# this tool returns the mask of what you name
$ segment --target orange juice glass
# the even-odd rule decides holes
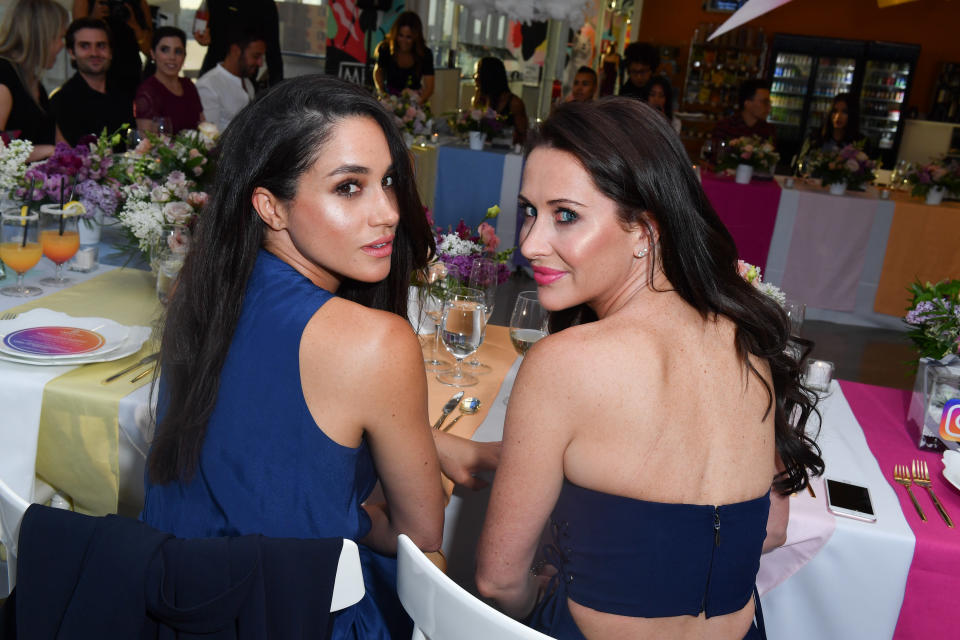
[[[64,210],[57,205],[46,204],[41,206],[40,215],[40,242],[44,255],[56,264],[56,276],[42,279],[40,283],[51,286],[62,287],[74,281],[63,276],[63,264],[75,254],[79,248],[78,215],[74,209]]]
[[[2,213],[0,220],[2,227],[0,235],[0,259],[17,273],[17,285],[0,288],[0,294],[15,297],[28,297],[40,295],[44,292],[40,287],[23,285],[24,274],[39,262],[42,252],[41,246],[38,240],[38,214],[25,212],[22,216],[15,208]]]

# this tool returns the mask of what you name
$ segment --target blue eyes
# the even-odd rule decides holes
[[[574,222],[579,219],[579,215],[575,212],[567,208],[559,207],[554,210],[555,221],[559,224],[569,224]],[[537,212],[536,208],[529,204],[521,203],[518,206],[523,217],[529,218],[533,218],[537,217]]]

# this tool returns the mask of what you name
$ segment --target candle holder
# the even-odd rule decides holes
[[[834,365],[832,362],[814,359],[807,359],[804,375],[804,385],[809,388],[819,391],[825,392],[829,390],[834,370]]]

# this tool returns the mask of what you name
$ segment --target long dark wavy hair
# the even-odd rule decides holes
[[[591,176],[596,188],[618,204],[618,215],[624,224],[641,224],[653,238],[655,226],[660,239],[651,245],[651,263],[659,264],[674,290],[705,318],[714,313],[728,318],[736,324],[735,342],[737,353],[746,368],[762,382],[769,396],[767,411],[774,411],[776,449],[786,469],[775,478],[774,487],[784,495],[806,487],[809,473],[820,475],[825,467],[818,446],[803,430],[809,417],[815,412],[816,395],[800,385],[798,360],[786,352],[791,327],[783,308],[745,281],[738,273],[738,253],[733,239],[710,204],[693,171],[681,141],[660,113],[635,99],[607,98],[591,103],[570,102],[559,105],[528,142],[528,153],[541,145],[573,154]],[[597,320],[597,316],[586,304],[551,313],[550,330],[556,332],[572,325]],[[770,366],[772,387],[750,362],[749,355],[764,359]]]
[[[495,109],[498,101],[503,94],[510,91],[507,74],[503,61],[498,58],[488,56],[480,59],[477,66],[476,86],[478,87],[480,95],[486,99],[488,106]]]
[[[820,131],[821,144],[834,140],[834,126],[832,121],[833,109],[840,102],[844,102],[847,107],[848,120],[844,130],[844,135],[841,144],[851,143],[860,141],[863,137],[860,131],[860,125],[859,104],[857,99],[852,93],[839,93],[833,98],[830,110],[825,114],[823,124]]]
[[[419,73],[422,61],[427,54],[427,49],[423,34],[423,27],[420,17],[414,11],[404,11],[398,15],[385,38],[389,46],[391,55],[396,55],[396,43],[400,28],[408,26],[413,34],[413,44],[412,53],[415,60],[416,71]]]
[[[406,318],[410,271],[424,267],[436,250],[415,183],[409,154],[391,115],[363,88],[325,75],[295,77],[277,85],[239,113],[220,139],[215,181],[167,311],[160,350],[163,381],[160,402],[163,412],[148,459],[149,478],[156,484],[189,480],[196,470],[209,419],[217,400],[220,375],[243,305],[246,287],[262,244],[265,225],[250,202],[254,189],[261,186],[286,203],[294,199],[302,175],[309,170],[323,151],[339,122],[350,116],[373,118],[384,133],[393,163],[399,216],[389,276],[376,284],[344,279],[336,295],[372,308],[390,311]]]

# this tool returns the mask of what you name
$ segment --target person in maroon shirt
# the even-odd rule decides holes
[[[138,130],[171,135],[183,129],[194,129],[204,118],[199,94],[192,81],[179,75],[185,59],[186,34],[181,30],[170,25],[157,28],[153,36],[152,59],[146,71],[154,70],[138,87],[134,101],[134,112]],[[160,131],[160,122],[170,129]]]
[[[733,139],[745,136],[758,136],[764,139],[768,139],[775,144],[775,127],[766,120],[770,112],[771,107],[769,82],[758,79],[750,79],[742,83],[739,90],[739,99],[740,111],[732,116],[719,121],[713,131],[714,162],[719,158],[721,144]]]

